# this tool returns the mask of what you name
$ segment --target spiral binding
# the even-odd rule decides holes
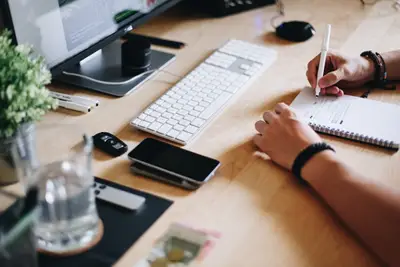
[[[399,149],[399,144],[396,143],[392,141],[382,139],[369,136],[348,131],[338,129],[310,122],[309,124],[315,131],[348,139],[361,142],[383,147],[391,149]]]

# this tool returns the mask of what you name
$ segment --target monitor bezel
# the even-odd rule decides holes
[[[164,12],[183,0],[167,0],[156,7],[148,13],[137,13],[125,19],[119,23],[119,27],[117,31],[110,35],[104,38],[85,49],[73,56],[68,58],[61,62],[51,67],[50,71],[53,76],[56,76],[62,73],[62,71],[78,63],[82,60],[99,50],[105,47],[114,41],[124,36],[128,32],[140,25],[145,23]],[[0,8],[2,10],[3,20],[4,27],[11,31],[12,39],[13,43],[17,44],[16,36],[14,33],[14,27],[12,19],[11,11],[9,5],[9,0],[4,0],[6,1],[1,1]]]

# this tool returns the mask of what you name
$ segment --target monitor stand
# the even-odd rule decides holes
[[[78,64],[65,70],[67,72],[77,74],[106,82],[123,82],[133,78],[131,77],[122,75],[121,66],[121,47],[122,41],[117,40],[104,48],[87,57]],[[54,80],[63,83],[80,87],[113,96],[120,97],[124,96],[132,92],[147,80],[157,73],[155,72],[151,72],[129,83],[121,85],[109,85],[74,76],[62,74],[54,77]],[[174,54],[153,50],[151,50],[151,61],[150,70],[155,70],[164,68],[164,67],[175,59],[175,55]]]

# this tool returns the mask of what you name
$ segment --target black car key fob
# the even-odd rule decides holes
[[[122,141],[115,136],[109,133],[105,132],[101,132],[93,136],[93,143],[95,147],[104,152],[114,157],[120,156],[121,155],[127,152],[128,148],[128,146]]]

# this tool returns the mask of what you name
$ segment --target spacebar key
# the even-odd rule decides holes
[[[225,92],[223,92],[210,106],[199,115],[199,119],[200,118],[207,120],[214,114],[218,111],[219,111],[222,106],[229,100],[232,95],[232,94]]]

